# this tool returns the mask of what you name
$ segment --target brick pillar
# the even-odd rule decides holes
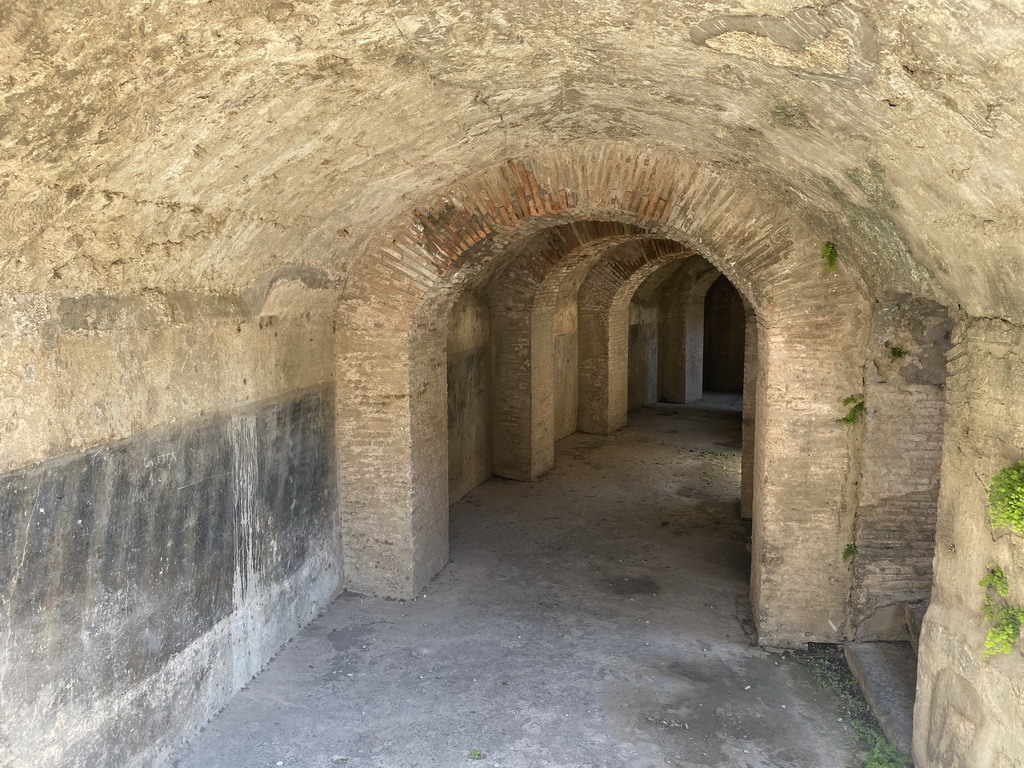
[[[661,312],[661,347],[659,359],[659,396],[662,401],[673,403],[688,403],[700,400],[703,394],[704,302],[708,287],[722,274],[702,258],[693,257],[665,284]]]
[[[757,373],[758,361],[756,315],[751,305],[744,300],[744,308],[746,313],[743,383],[743,392],[741,482],[741,516],[745,519],[753,519],[753,497]]]
[[[613,302],[619,284],[608,278],[606,265],[598,265],[580,288],[578,307],[579,361],[579,381],[578,428],[580,432],[596,434],[610,434],[626,425],[628,401],[628,302]]]
[[[753,462],[753,529],[751,573],[751,599],[760,643],[787,648],[809,642],[835,642],[844,640],[851,575],[842,560],[842,547],[851,537],[852,511],[849,501],[851,477],[851,435],[840,419],[846,409],[840,404],[845,396],[861,387],[863,338],[851,306],[824,306],[820,296],[803,307],[793,307],[788,316],[759,321],[755,425],[757,441]],[[823,323],[829,324],[828,343],[820,343]]]
[[[628,246],[593,267],[581,284],[578,296],[579,372],[579,431],[597,434],[610,434],[627,424],[629,365],[628,354],[630,301],[640,286],[661,267],[685,257],[677,245],[664,241],[653,240]]]
[[[429,328],[415,333],[409,322],[351,298],[339,307],[336,365],[339,491],[346,588],[359,593],[390,598],[411,598],[443,567],[448,557],[447,448],[445,328]]]
[[[494,365],[492,410],[493,418],[493,471],[496,476],[532,482],[549,470],[554,465],[554,307],[552,302],[531,302],[524,307],[520,302],[522,298],[513,292],[502,290],[492,295],[492,345]]]

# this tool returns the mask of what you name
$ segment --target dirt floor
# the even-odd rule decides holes
[[[819,689],[805,665],[755,646],[748,601],[749,529],[738,517],[740,412],[737,399],[719,396],[693,406],[657,406],[632,413],[629,427],[611,437],[576,434],[558,443],[557,467],[537,484],[494,480],[476,489],[451,509],[452,560],[438,578],[415,601],[389,601],[342,594],[319,619],[306,627],[179,757],[180,768],[350,767],[355,768],[448,768],[473,765],[513,768],[852,768],[863,765],[863,752],[830,696]]]

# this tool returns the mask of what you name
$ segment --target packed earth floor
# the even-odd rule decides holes
[[[576,434],[559,442],[556,469],[534,485],[493,479],[451,507],[451,562],[415,601],[391,601],[344,594],[282,650],[178,758],[180,768],[332,768],[451,768],[464,765],[512,768],[854,768],[863,765],[863,750],[832,700],[798,661],[757,647],[748,604],[749,528],[739,517],[740,414],[738,398],[711,396],[693,406],[656,406],[631,413],[629,427],[610,437]]]

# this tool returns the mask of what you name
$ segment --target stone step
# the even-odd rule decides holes
[[[909,642],[863,642],[845,644],[845,655],[851,671],[859,683],[872,713],[878,721],[885,736],[902,751],[909,755],[911,751],[917,668],[917,654]]]

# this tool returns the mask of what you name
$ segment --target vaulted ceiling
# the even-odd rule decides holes
[[[712,169],[733,189],[752,189],[832,242],[877,298],[903,290],[961,304],[970,314],[1024,320],[1024,295],[1018,277],[1024,270],[1024,2],[809,3],[805,0],[558,2],[311,1],[81,0],[48,4],[16,0],[0,7],[0,292],[121,293],[145,290],[241,293],[275,270],[313,270],[324,284],[344,288],[349,267],[391,223],[443,198],[454,186],[513,158],[580,144],[622,144]]]

